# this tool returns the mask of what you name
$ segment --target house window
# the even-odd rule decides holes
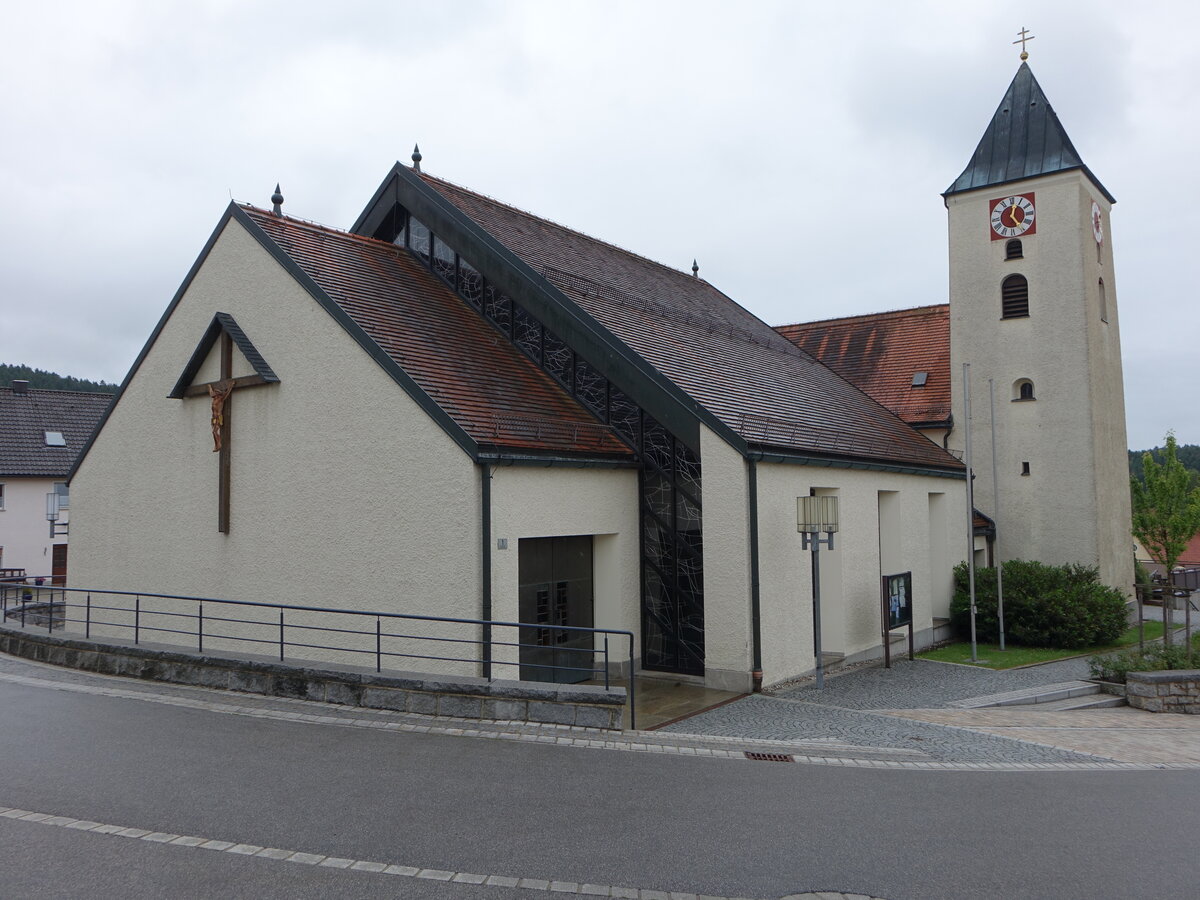
[[[1013,390],[1013,401],[1032,401],[1036,399],[1034,395],[1034,386],[1032,381],[1028,379],[1020,379],[1014,383]]]
[[[1029,316],[1028,291],[1028,283],[1025,277],[1015,273],[1005,278],[1002,283],[1002,318],[1010,318],[1025,317]]]
[[[4,510],[5,506],[4,499],[4,484],[0,482],[0,511]]]
[[[54,431],[44,431],[45,446],[66,446],[65,438],[62,432]]]
[[[1100,318],[1102,322],[1108,323],[1108,315],[1105,285],[1102,278],[1098,280],[1098,291]]]
[[[69,491],[67,483],[54,483],[54,491],[57,496],[59,509],[64,510],[69,509]]]
[[[1005,260],[1019,259],[1023,258],[1023,251],[1022,242],[1018,239],[1008,240],[1006,247]]]

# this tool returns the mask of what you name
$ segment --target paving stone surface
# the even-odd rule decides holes
[[[941,708],[956,701],[1059,683],[1086,679],[1091,676],[1087,658],[1077,658],[1021,669],[1000,671],[922,660],[910,661],[906,659],[894,661],[891,670],[880,666],[864,667],[826,677],[824,688],[820,690],[810,681],[772,692],[777,696],[851,709]]]
[[[663,732],[740,736],[781,740],[829,741],[876,747],[899,748],[919,751],[931,759],[944,762],[1055,763],[1094,762],[1093,756],[940,724],[919,721],[875,712],[759,695],[745,698],[664,728]]]

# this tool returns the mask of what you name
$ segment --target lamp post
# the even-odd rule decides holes
[[[57,492],[50,492],[46,494],[46,518],[49,523],[49,535],[51,539],[60,536],[67,535],[69,526],[68,523],[57,524],[60,516],[60,499]]]
[[[834,549],[833,534],[839,530],[838,513],[838,498],[834,496],[806,496],[797,498],[797,530],[802,534],[802,549],[811,549],[813,573],[813,619],[814,651],[816,667],[816,684],[818,689],[823,688],[824,678],[821,639],[821,593],[819,555],[820,545],[825,544],[829,550]],[[825,532],[826,538],[819,537],[821,532]]]

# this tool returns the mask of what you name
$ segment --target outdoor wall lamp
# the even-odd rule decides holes
[[[813,573],[813,620],[814,652],[816,668],[816,685],[818,689],[823,689],[824,677],[821,640],[821,594],[819,556],[819,547],[823,544],[830,550],[835,549],[833,536],[839,529],[838,500],[837,496],[797,496],[797,530],[802,534],[802,549],[811,550]],[[825,539],[819,536],[824,531]]]
[[[60,516],[60,498],[57,492],[46,493],[46,518],[49,523],[49,535],[52,539],[59,536],[66,536],[69,532],[69,523],[57,523]]]

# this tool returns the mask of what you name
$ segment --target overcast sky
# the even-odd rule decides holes
[[[60,0],[53,4],[9,4],[2,41],[0,122],[7,137],[0,152],[0,361],[120,382],[232,197],[265,207],[278,180],[290,214],[347,229],[396,159],[406,161],[419,141],[427,171],[685,270],[698,258],[702,275],[772,325],[945,302],[948,277],[944,191],[965,166],[1019,64],[1016,31],[1030,28],[1030,65],[1083,159],[1118,201],[1109,228],[1115,253],[1130,447],[1156,446],[1171,428],[1182,443],[1200,443],[1200,406],[1195,385],[1200,306],[1182,282],[1195,253],[1200,119],[1200,4],[1180,2],[877,2],[475,2],[444,0],[324,3],[193,0],[187,3]]]

